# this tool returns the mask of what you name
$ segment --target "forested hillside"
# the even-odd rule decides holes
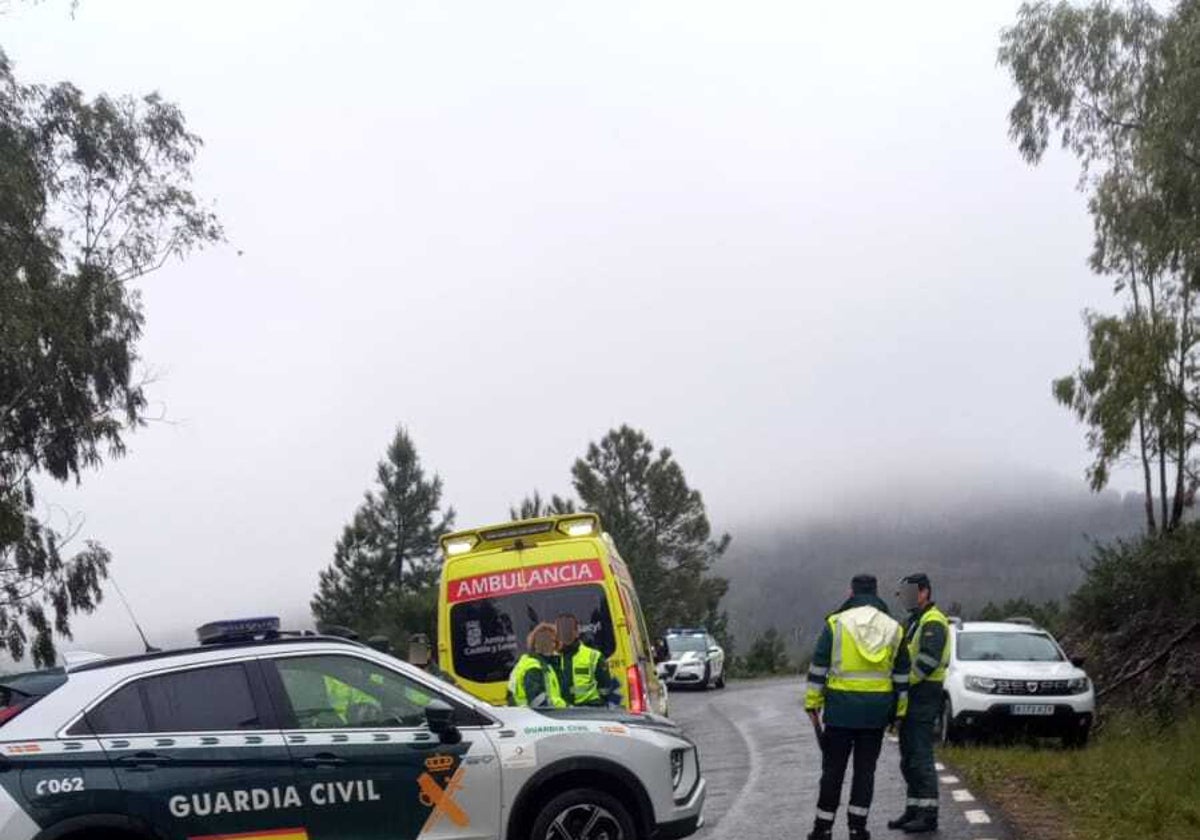
[[[755,636],[774,625],[787,640],[790,651],[805,654],[822,617],[840,601],[853,574],[864,570],[878,575],[883,596],[890,599],[891,583],[907,571],[924,570],[933,578],[937,600],[945,606],[959,605],[968,616],[988,602],[1023,597],[1038,602],[1065,597],[1083,581],[1082,565],[1091,554],[1092,543],[1138,533],[1144,511],[1141,497],[1110,492],[1095,495],[1076,487],[1031,480],[1027,485],[1021,482],[938,491],[896,486],[865,491],[843,514],[817,515],[798,513],[795,520],[733,527],[736,538],[716,571],[730,579],[730,590],[724,602],[738,650],[745,651]]]

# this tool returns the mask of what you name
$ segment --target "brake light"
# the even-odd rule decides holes
[[[629,695],[629,708],[632,713],[647,713],[647,699],[645,693],[645,686],[639,665],[630,665],[627,670],[627,683]]]
[[[25,709],[28,704],[18,704],[0,708],[0,726],[12,719]]]

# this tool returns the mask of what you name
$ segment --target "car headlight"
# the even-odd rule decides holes
[[[1067,686],[1069,693],[1076,694],[1086,693],[1090,687],[1090,680],[1085,676],[1068,680]]]
[[[671,751],[670,755],[672,788],[677,789],[682,782],[684,773],[686,749],[676,749]]]
[[[966,676],[964,680],[964,686],[968,690],[984,693],[994,693],[996,689],[996,680],[991,678],[974,676]]]

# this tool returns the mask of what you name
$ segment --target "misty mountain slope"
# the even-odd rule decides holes
[[[945,606],[960,604],[967,616],[991,600],[1024,597],[1038,602],[1065,597],[1079,584],[1092,543],[1138,533],[1143,523],[1141,497],[1111,493],[1097,495],[1052,483],[1048,486],[1032,485],[1026,490],[976,488],[960,491],[878,494],[853,504],[853,514],[798,517],[794,523],[759,524],[734,529],[735,540],[716,570],[732,582],[724,604],[730,615],[730,629],[742,652],[757,634],[773,625],[785,635],[793,652],[807,652],[824,617],[847,593],[850,576],[863,571],[879,576],[881,595],[893,605],[894,582],[903,574],[923,570],[933,579],[935,599]]]

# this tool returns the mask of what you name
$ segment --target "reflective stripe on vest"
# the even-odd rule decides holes
[[[596,671],[602,658],[600,652],[579,642],[578,648],[570,661],[570,677],[572,692],[572,701],[574,705],[600,704],[601,699],[599,688],[596,678]]]
[[[508,692],[516,706],[527,706],[531,705],[561,707],[567,705],[562,697],[557,676],[554,669],[530,654],[523,654],[510,674]],[[525,675],[532,670],[542,671],[547,697],[527,698],[525,687]]]
[[[908,650],[912,667],[910,685],[916,685],[924,681],[944,682],[950,655],[950,626],[947,617],[935,606],[931,606],[920,617],[908,645]],[[926,654],[920,652],[920,646],[922,631],[925,625],[931,623],[940,624],[945,630],[945,640],[939,661],[935,662]],[[927,669],[930,665],[938,665],[927,677],[922,678],[915,669],[919,659]]]
[[[828,621],[832,638],[832,653],[826,685],[829,690],[869,693],[889,693],[893,691],[892,667],[903,643],[904,629],[897,621],[885,655],[881,662],[872,662],[862,654],[848,627],[843,626],[841,613],[829,617]],[[888,670],[880,670],[881,663]]]

